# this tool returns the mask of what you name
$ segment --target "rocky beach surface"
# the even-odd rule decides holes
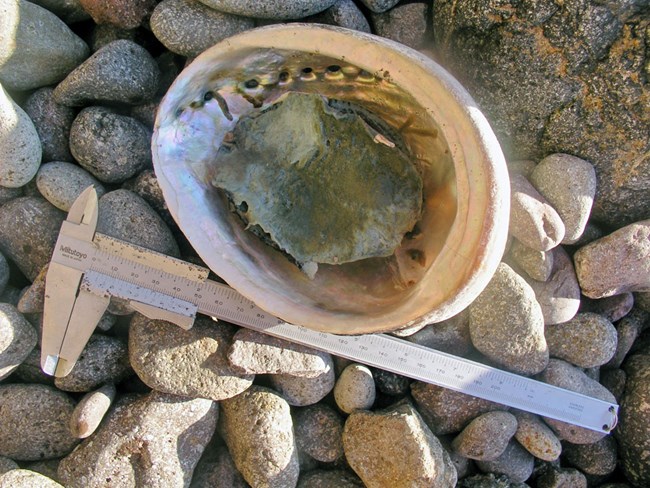
[[[650,6],[645,0],[457,0],[266,0],[0,0],[0,488],[43,487],[305,487],[625,488],[650,486]],[[399,333],[408,340],[621,405],[618,425],[610,436],[517,410],[305,348],[202,316],[190,331],[139,314],[123,303],[112,302],[70,375],[55,379],[40,371],[40,350],[45,276],[59,228],[75,198],[92,183],[100,196],[98,231],[192,262],[200,261],[170,215],[152,169],[150,142],[157,105],[176,76],[193,57],[225,37],[259,26],[292,21],[325,23],[380,35],[422,51],[444,66],[468,89],[492,125],[506,155],[511,179],[511,217],[507,250],[490,284],[466,311],[448,320]]]

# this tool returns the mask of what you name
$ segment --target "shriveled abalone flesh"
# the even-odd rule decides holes
[[[353,105],[327,99],[321,95],[288,92],[283,99],[268,107],[241,118],[230,136],[230,142],[221,146],[212,167],[210,180],[214,186],[226,192],[237,214],[261,238],[280,249],[307,271],[314,270],[316,264],[341,264],[367,258],[391,256],[407,232],[411,231],[420,217],[422,200],[422,179],[407,154],[402,141],[397,144],[383,134],[391,131],[383,122]]]
[[[425,56],[396,43],[367,34],[316,24],[287,24],[256,29],[228,39],[201,54],[177,78],[159,107],[152,147],[155,171],[172,215],[203,260],[230,285],[264,309],[286,321],[329,332],[350,334],[398,329],[418,321],[440,321],[461,311],[483,289],[496,269],[505,245],[509,207],[508,179],[503,156],[490,127],[469,96],[453,78]]]

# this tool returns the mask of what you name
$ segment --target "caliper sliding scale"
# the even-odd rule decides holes
[[[45,373],[59,377],[65,376],[70,372],[106,309],[112,296],[128,300],[135,310],[151,318],[167,320],[185,329],[191,327],[198,312],[274,336],[415,379],[600,432],[609,432],[616,426],[618,405],[567,390],[428,348],[384,334],[342,336],[319,332],[284,322],[264,311],[230,287],[207,279],[207,269],[95,232],[98,212],[97,197],[94,187],[88,187],[76,200],[62,225],[46,278],[41,367]]]

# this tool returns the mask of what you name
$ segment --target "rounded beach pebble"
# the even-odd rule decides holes
[[[34,328],[13,305],[6,303],[0,303],[0,380],[4,379],[16,369],[27,357],[36,345],[37,341],[37,333]]]
[[[458,454],[471,459],[489,461],[497,459],[505,450],[511,438],[515,435],[517,428],[517,420],[511,413],[500,411],[493,411],[481,415],[473,420],[452,442],[452,447]]]
[[[157,90],[160,73],[156,62],[146,49],[129,40],[116,40],[104,46],[68,75],[54,90],[54,95],[56,102],[69,106],[81,106],[93,103],[112,102],[130,104],[139,104],[152,99]]]
[[[58,472],[62,484],[68,488],[107,487],[185,486],[215,429],[218,416],[218,404],[209,400],[188,398],[153,392],[144,396],[130,395],[122,398],[110,412],[94,435],[86,440],[72,453],[61,461]]]
[[[576,271],[582,292],[590,298],[601,298],[632,291],[647,291],[650,287],[650,220],[644,220],[624,227],[579,249],[574,256]]]
[[[472,342],[478,350],[497,363],[516,373],[532,375],[542,371],[548,362],[549,354],[544,335],[544,321],[541,309],[530,286],[506,264],[501,263],[489,284],[470,307],[470,331]]]
[[[128,190],[119,189],[105,194],[99,200],[99,213],[97,231],[164,254],[179,256],[178,246],[170,230],[154,210],[138,195]],[[147,232],[142,232],[144,228]]]
[[[269,381],[272,387],[282,395],[291,406],[305,406],[314,404],[318,402],[331,392],[334,387],[336,380],[333,361],[330,360],[330,366],[328,370],[315,377],[305,377],[286,374],[280,374],[270,375]]]
[[[409,402],[402,401],[386,409],[377,412],[357,411],[351,414],[345,422],[343,437],[345,457],[352,468],[368,487],[377,487],[406,486],[414,488],[425,487],[454,487],[457,480],[457,473],[448,454]]]
[[[495,459],[489,461],[485,460],[476,462],[479,469],[483,472],[501,474],[506,475],[512,482],[524,482],[531,476],[534,466],[534,457],[515,440],[511,440],[502,454]]]
[[[70,432],[68,426],[75,404],[68,395],[50,386],[35,384],[7,384],[0,386],[0,448],[0,454],[18,461],[31,461],[61,457],[69,453],[77,445],[77,440]]]
[[[429,20],[430,5],[425,2],[403,2],[384,13],[371,13],[370,15],[375,34],[398,42],[415,49],[422,48],[429,38],[429,30],[427,29]]]
[[[135,175],[151,164],[150,130],[140,122],[130,117],[118,114],[109,109],[102,107],[90,107],[81,111],[74,121],[70,132],[70,148],[73,155],[80,165],[101,181],[105,183],[120,183]]]
[[[223,39],[254,27],[253,19],[220,12],[205,5],[196,0],[164,0],[156,6],[150,20],[151,29],[159,40],[172,52],[188,57],[194,57]]]
[[[537,416],[528,412],[518,411],[513,412],[517,420],[518,426],[515,435],[516,440],[529,452],[536,458],[546,461],[555,461],[560,455],[562,451],[562,446],[560,441],[550,428]]]
[[[20,197],[0,206],[0,250],[15,263],[29,280],[34,280],[42,269],[50,260],[60,229],[61,224],[66,215],[41,197]]]
[[[530,176],[530,181],[535,187],[550,203],[561,217],[565,227],[565,233],[562,244],[571,244],[577,241],[582,234],[589,218],[596,190],[596,173],[592,164],[580,158],[566,154],[559,153],[548,156],[538,163]]]
[[[20,187],[28,183],[35,175],[41,162],[42,151],[40,139],[33,123],[27,114],[10,97],[0,84],[0,186],[12,188]]]
[[[336,2],[336,0],[294,0],[290,1],[282,0],[268,0],[262,2],[258,0],[199,0],[204,4],[216,10],[246,17],[281,20],[288,19],[297,19],[318,13],[326,9]]]
[[[66,24],[50,11],[25,0],[3,0],[0,9],[0,82],[10,89],[24,91],[56,83],[62,79],[88,56],[89,50],[85,42],[70,30]]]
[[[174,324],[161,320],[150,319],[140,314],[135,314],[132,319],[129,334],[129,353],[133,368],[143,382],[155,390],[177,395],[221,400],[232,397],[244,391],[252,384],[253,376],[242,373],[229,364],[226,355],[234,333],[233,327],[222,323],[215,323],[206,317],[199,317],[190,330],[184,330]]]
[[[548,281],[552,273],[554,260],[552,251],[544,251],[536,250],[526,246],[516,239],[514,239],[510,251],[510,255],[516,264],[531,278],[537,281]]]
[[[317,14],[310,17],[306,20],[318,23],[338,26],[346,28],[371,33],[370,25],[367,19],[353,0],[337,0],[331,7]]]
[[[381,13],[386,11],[392,8],[399,3],[399,0],[360,0],[367,8],[373,12],[377,13]]]
[[[1,476],[0,477],[0,488],[63,488],[63,486],[46,476],[37,472],[27,469],[16,469]]]
[[[79,438],[85,438],[94,433],[114,400],[116,393],[116,387],[112,384],[106,384],[97,390],[87,393],[79,402],[74,410],[70,420],[70,430],[72,434]]]
[[[571,465],[579,469],[584,473],[589,475],[604,476],[611,474],[616,469],[617,459],[617,444],[615,440],[612,436],[608,436],[595,443],[584,445],[578,445],[569,443],[565,443],[563,453],[563,458]]]
[[[36,177],[36,184],[39,191],[51,204],[60,209],[67,212],[70,208],[76,199],[87,187],[92,185],[100,198],[105,192],[103,185],[87,171],[77,165],[68,162],[54,161],[41,166]]]
[[[90,14],[94,21],[98,24],[108,23],[124,29],[132,29],[137,28],[151,11],[156,3],[155,0],[78,0],[84,10]]]
[[[356,410],[371,408],[374,403],[376,395],[376,388],[372,373],[368,367],[360,364],[351,364],[345,368],[339,377],[334,388],[334,397],[337,405],[343,412],[350,413]]]
[[[53,96],[53,88],[45,87],[36,91],[25,101],[23,108],[34,124],[42,145],[42,158],[43,162],[54,161],[73,161],[69,146],[69,136],[72,123],[76,115],[74,109],[56,103]]]
[[[259,386],[253,386],[241,394],[220,403],[221,411],[220,432],[226,443],[237,468],[251,486],[263,486],[271,488],[283,488],[297,484],[299,472],[299,466],[290,408],[286,401],[273,391]]]
[[[343,430],[343,419],[334,409],[324,404],[320,404],[298,409],[294,415],[294,423],[296,442],[299,449],[318,461],[329,463],[340,459],[343,455],[342,434]]]
[[[589,368],[603,365],[613,357],[617,346],[617,332],[612,323],[600,315],[592,313],[579,313],[570,321],[560,324],[547,327],[545,333],[551,356],[565,360],[581,368]]]

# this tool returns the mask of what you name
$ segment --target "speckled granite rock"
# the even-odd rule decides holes
[[[147,15],[151,13],[155,4],[155,0],[79,0],[84,10],[90,14],[95,22],[99,24],[106,23],[112,24],[125,29],[133,29],[139,26]]]
[[[358,411],[351,414],[346,421],[343,434],[343,441],[346,459],[368,488],[387,487],[430,487],[451,488],[456,485],[457,475],[448,454],[408,401],[403,401],[384,410],[374,412]]]
[[[426,326],[417,332],[406,338],[409,342],[413,342],[420,345],[456,355],[463,356],[469,353],[473,348],[470,335],[469,326],[469,313],[467,309],[466,310],[449,319],[442,322]]]
[[[301,475],[296,488],[361,488],[365,486],[358,477],[349,471],[339,470],[329,470],[315,469]]]
[[[332,6],[325,10],[303,20],[307,21],[338,26],[370,33],[371,31],[370,25],[367,19],[353,0],[337,0]]]
[[[290,1],[276,0],[261,2],[257,0],[199,0],[204,4],[219,11],[247,17],[281,20],[288,19],[297,19],[312,15],[322,11],[331,6],[337,0],[294,0]]]
[[[373,378],[372,373],[369,368],[363,365],[354,363],[346,367],[337,380],[334,390],[334,395],[337,406],[344,412],[351,413],[356,410],[370,409],[374,403],[376,396],[376,387]]]
[[[27,469],[17,469],[0,476],[0,488],[32,488],[36,487],[41,488],[63,488],[63,486],[51,479],[41,474]]]
[[[271,390],[257,386],[253,386],[241,394],[220,403],[222,410],[220,425],[220,431],[227,445],[237,468],[250,485],[282,488],[296,486],[299,474],[297,451],[295,444],[292,420],[289,405],[281,397]],[[265,449],[259,449],[262,444]]]
[[[360,0],[367,8],[373,12],[378,13],[384,12],[392,8],[397,4],[398,4],[400,0]]]
[[[645,86],[647,23],[643,3],[633,2],[606,4],[583,0],[561,3],[549,2],[535,3],[508,0],[499,3],[435,2],[433,9],[433,28],[440,61],[454,73],[475,98],[495,129],[501,144],[509,158],[538,158],[550,153],[568,153],[594,163],[599,183],[593,210],[594,217],[615,226],[648,217],[650,197],[650,160],[645,156],[650,148],[650,140],[646,137],[650,127],[650,113],[646,110],[650,95]]]
[[[28,183],[36,173],[41,162],[42,150],[40,139],[33,122],[21,107],[16,104],[0,84],[0,185],[5,187],[18,188]]]
[[[409,2],[402,2],[385,12],[381,13],[371,12],[370,17],[374,30],[374,34],[393,40],[410,47],[416,49],[423,47],[430,42],[430,20],[431,3],[423,1],[413,1]]]
[[[503,454],[507,447],[510,440],[514,435],[517,429],[517,420],[511,413],[500,411],[491,411],[483,414],[472,420],[452,442],[452,447],[458,454],[471,459],[486,461],[493,461]]]
[[[186,57],[194,57],[223,39],[254,27],[253,19],[220,12],[205,5],[196,0],[164,0],[156,6],[151,16],[150,24],[152,30],[158,39],[171,51]]]
[[[144,396],[131,396],[122,397],[108,415],[101,427],[91,438],[87,439],[71,454],[62,460],[58,473],[64,485],[68,488],[118,487],[122,488],[146,486],[184,487],[188,485],[194,468],[215,429],[218,413],[217,404],[209,400],[187,398],[153,392]]]
[[[477,461],[476,463],[480,470],[484,472],[506,475],[512,482],[524,482],[531,476],[534,466],[534,457],[513,438],[508,444],[506,448],[500,456],[495,459],[487,461]]]
[[[650,219],[631,224],[618,230],[579,249],[574,256],[578,279],[583,293],[590,298],[600,298],[631,291],[644,291],[650,289]]]
[[[575,467],[585,474],[599,476],[605,476],[610,474],[615,470],[617,462],[617,442],[612,436],[608,436],[595,443],[584,445],[577,445],[569,443],[564,443],[563,448],[563,457],[570,465]]]
[[[37,341],[37,332],[33,327],[13,305],[6,303],[0,303],[0,380],[4,379],[12,373],[27,357],[36,345]]]
[[[512,412],[517,419],[518,425],[515,437],[518,442],[536,458],[547,461],[555,461],[560,455],[562,451],[562,446],[558,438],[548,426],[536,415],[521,411]]]
[[[594,300],[584,297],[581,301],[580,311],[595,313],[601,315],[611,322],[616,322],[620,320],[630,313],[634,306],[634,293],[628,292]]]
[[[612,323],[600,315],[592,313],[579,313],[571,320],[562,324],[546,327],[545,334],[551,356],[563,359],[577,366],[584,368],[589,368],[602,365],[608,362],[615,353],[617,344],[617,332]]]
[[[280,374],[270,375],[269,380],[273,388],[280,393],[291,406],[305,406],[315,404],[321,400],[331,392],[335,385],[336,380],[333,363],[330,358],[331,365],[328,370],[315,377],[305,377],[286,374]]]
[[[75,403],[68,395],[50,386],[33,384],[5,384],[0,386],[0,449],[0,454],[18,461],[25,461],[55,458],[68,454],[78,442],[68,430],[68,422],[74,408]]]
[[[160,74],[159,69],[154,59],[143,47],[129,40],[117,40],[104,46],[68,75],[54,90],[54,97],[56,102],[68,106],[81,106],[93,103],[113,103],[138,104],[151,99],[156,94]]]
[[[537,281],[547,281],[550,277],[552,273],[554,260],[552,251],[539,251],[526,246],[516,239],[514,239],[509,253],[513,261],[531,278]]]
[[[106,191],[101,183],[88,172],[79,166],[71,163],[58,161],[54,161],[43,165],[39,169],[36,178],[36,184],[40,192],[48,201],[61,210],[68,212],[78,196],[89,186],[93,186],[98,196],[101,197]]]
[[[40,271],[50,260],[65,214],[41,197],[20,197],[0,206],[0,249],[6,257],[11,258],[30,281],[35,279]]]
[[[147,385],[156,390],[172,394],[221,400],[232,397],[244,391],[252,384],[253,376],[240,373],[229,364],[226,353],[231,343],[235,328],[224,323],[215,323],[205,317],[198,317],[192,328],[186,331],[171,323],[160,320],[152,320],[140,314],[135,314],[132,319],[129,334],[129,353],[131,364],[138,375]]]
[[[94,433],[114,400],[116,393],[116,389],[114,385],[109,383],[94,391],[87,393],[79,402],[72,413],[69,424],[71,433],[77,437],[82,439],[88,437]]]
[[[68,375],[63,377],[56,377],[55,386],[63,391],[78,392],[88,392],[107,382],[118,383],[133,373],[128,360],[127,345],[122,339],[93,333],[81,354],[78,360]]]
[[[470,331],[472,342],[478,350],[494,361],[512,371],[521,374],[534,374],[543,370],[548,361],[548,350],[544,336],[544,321],[541,309],[530,286],[506,264],[501,263],[487,287],[470,306]]]
[[[27,90],[56,83],[62,79],[88,56],[88,46],[55,15],[42,7],[23,0],[8,0],[2,3],[2,24],[0,24],[0,82],[8,88],[16,90]]]
[[[340,459],[343,455],[342,433],[343,429],[343,420],[338,412],[325,404],[318,404],[299,409],[294,414],[294,425],[296,442],[299,449],[318,461],[330,463]]]
[[[618,442],[622,468],[627,478],[637,487],[650,485],[650,418],[647,413],[650,402],[650,352],[646,350],[634,355],[627,360],[624,367],[627,374],[626,388],[621,401],[619,415],[619,423],[615,433]]]
[[[508,409],[502,405],[427,383],[416,381],[411,384],[411,391],[416,407],[429,427],[436,435],[440,435],[458,432],[464,428],[470,421],[479,415],[493,410]]]
[[[192,475],[192,481],[189,488],[248,488],[250,487],[236,468],[228,450],[221,440],[215,435],[212,440],[204,452]]]

